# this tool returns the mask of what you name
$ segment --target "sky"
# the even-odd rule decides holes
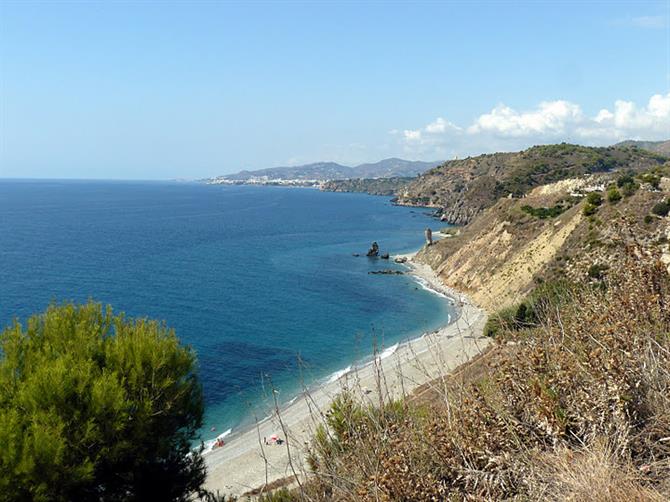
[[[604,146],[627,138],[651,140],[670,139],[670,2],[542,2],[294,2],[136,1],[78,2],[0,0],[0,177],[42,178],[195,179],[251,169],[329,160],[351,165],[395,156],[415,160],[441,160],[496,151],[515,151],[535,144],[565,141]]]

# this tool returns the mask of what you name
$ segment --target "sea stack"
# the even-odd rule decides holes
[[[426,228],[425,233],[426,244],[427,246],[431,246],[433,244],[432,235],[432,231],[430,228]]]
[[[371,246],[367,253],[368,258],[369,257],[377,257],[379,253],[379,247],[377,243],[378,242],[372,242]]]

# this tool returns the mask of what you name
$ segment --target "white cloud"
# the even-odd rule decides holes
[[[511,108],[501,104],[495,107],[490,113],[482,115],[468,129],[468,133],[475,134],[483,132],[490,132],[502,135],[517,136],[551,133],[559,134],[564,132],[568,124],[582,119],[582,113],[579,106],[564,100],[541,102],[537,110],[525,112],[518,112]]]
[[[459,128],[453,124],[440,117],[438,117],[435,121],[429,124],[425,128],[425,132],[433,134],[440,133],[444,133],[450,129],[455,130],[459,130]]]
[[[420,142],[422,139],[421,131],[419,130],[404,130],[403,133],[404,137],[407,142]]]
[[[409,144],[422,145],[427,145],[434,144],[441,141],[441,137],[446,134],[452,134],[462,132],[461,128],[439,116],[432,122],[420,129],[415,129],[403,130],[402,135],[405,142]],[[397,134],[398,132],[395,128],[390,134]]]
[[[666,17],[658,15],[659,16],[645,16],[633,17],[631,20],[631,24],[636,27],[642,28],[653,29],[662,29],[666,27],[667,22]]]
[[[629,138],[654,139],[668,139],[670,135],[670,93],[664,95],[658,94],[651,97],[646,106],[640,107],[630,101],[616,100],[613,111],[601,110],[595,118],[578,125],[576,130],[579,135],[586,138],[600,137],[604,139],[617,140]]]
[[[397,130],[393,131],[400,139],[406,153],[426,155],[446,152],[452,155],[463,155],[495,150],[512,150],[547,142],[569,141],[597,145],[606,145],[625,139],[657,140],[670,138],[670,93],[653,95],[644,106],[639,106],[632,101],[618,100],[610,107],[602,109],[592,116],[587,115],[578,104],[565,100],[544,101],[532,109],[520,111],[504,104],[497,105],[490,111],[475,118],[469,126],[461,127],[440,116],[420,129],[404,129],[401,135]]]

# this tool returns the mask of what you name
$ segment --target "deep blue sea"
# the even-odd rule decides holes
[[[379,242],[382,252],[407,252],[422,246],[424,228],[436,224],[425,211],[392,206],[388,198],[281,187],[216,186],[169,182],[36,181],[0,180],[0,326],[5,327],[15,318],[25,320],[30,314],[44,310],[50,302],[97,300],[132,315],[166,320],[183,342],[195,347],[208,408],[203,436],[236,427],[269,411],[269,381],[279,390],[282,401],[288,401],[305,384],[311,384],[370,355],[376,345],[380,350],[446,323],[449,313],[445,300],[419,287],[410,276],[368,275],[369,271],[398,267],[392,263],[351,255],[365,252],[373,240]]]

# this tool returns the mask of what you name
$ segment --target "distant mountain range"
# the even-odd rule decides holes
[[[212,183],[243,183],[247,182],[260,183],[287,181],[306,182],[316,181],[320,182],[338,179],[373,178],[408,177],[413,177],[441,164],[443,161],[426,162],[420,161],[410,161],[397,158],[391,158],[372,163],[362,164],[352,167],[332,162],[321,162],[298,166],[275,167],[251,171],[246,170],[233,174],[216,177],[205,181]]]

